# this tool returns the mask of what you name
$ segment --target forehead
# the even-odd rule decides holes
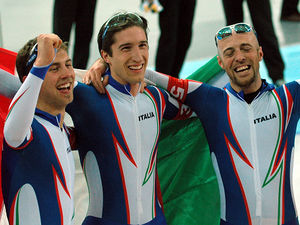
[[[133,26],[128,28],[127,28],[118,32],[117,32],[114,34],[115,44],[120,45],[120,44],[138,42],[147,40],[146,34],[143,28],[142,28],[138,26]]]
[[[252,46],[257,46],[258,48],[258,42],[256,37],[254,33],[253,32],[241,33],[237,34],[237,33],[233,31],[232,35],[223,39],[218,41],[218,48],[221,52],[226,49],[229,48],[233,48],[241,46],[243,44],[248,44]]]
[[[57,50],[55,58],[53,62],[54,63],[63,62],[68,60],[70,59],[68,54],[66,50],[62,49],[58,49],[58,52]]]

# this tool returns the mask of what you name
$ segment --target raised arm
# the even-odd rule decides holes
[[[60,46],[61,42],[60,38],[56,35],[52,34],[43,34],[37,37],[37,57],[35,62],[27,77],[14,97],[9,108],[4,128],[4,137],[7,143],[13,147],[16,148],[20,147],[27,142],[30,141],[31,135],[31,124],[33,120],[34,114],[43,80],[55,56],[55,48],[58,48]]]

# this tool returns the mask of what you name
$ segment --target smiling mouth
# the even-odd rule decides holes
[[[63,84],[57,87],[58,90],[61,91],[70,90],[71,88],[71,83],[65,83],[67,84]]]
[[[250,65],[246,65],[244,66],[240,66],[234,69],[235,72],[240,73],[238,72],[243,72],[248,70],[252,67]]]
[[[141,70],[143,68],[143,64],[136,66],[129,66],[128,68],[132,70]]]

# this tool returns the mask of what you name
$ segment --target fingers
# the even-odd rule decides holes
[[[91,67],[86,73],[82,79],[83,83],[90,85],[92,83],[99,93],[104,94],[105,92],[105,87],[108,83],[108,77],[105,77],[102,79],[103,74],[105,74],[106,68],[106,64],[102,59],[98,59]]]
[[[100,94],[105,94],[105,89],[101,82],[99,83],[92,83],[92,84]]]
[[[34,64],[36,66],[45,66],[50,64],[53,60],[55,56],[55,48],[60,48],[62,41],[57,35],[53,34],[40,34],[37,38],[37,43],[38,49],[37,58]]]
[[[102,73],[100,77],[97,73],[93,73],[92,76],[93,74],[92,79],[92,83],[95,88],[96,88],[99,93],[104,94],[105,92],[105,88],[102,82]]]
[[[41,44],[41,47],[46,46],[50,47],[52,46],[54,48],[60,48],[61,44],[62,44],[62,40],[60,39],[58,35],[54,34],[40,34],[37,38],[37,42],[39,47]]]
[[[92,72],[90,68],[82,77],[82,82],[88,85],[92,84],[91,83],[91,77],[92,75],[91,74]]]
[[[142,81],[141,84],[140,93],[143,93],[146,87],[147,87],[147,83],[144,81]]]
[[[89,69],[84,75],[82,79],[82,82],[88,85],[92,84],[96,89],[99,93],[104,94],[105,92],[105,86],[107,85],[108,81],[108,76],[105,76],[105,79],[102,80],[102,74],[99,75],[97,71],[93,69]]]
[[[103,81],[103,86],[106,86],[107,85],[109,80],[109,76],[104,76]]]

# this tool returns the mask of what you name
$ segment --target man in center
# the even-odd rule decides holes
[[[82,224],[100,224],[111,225],[128,224],[167,225],[158,199],[159,193],[159,187],[156,170],[157,147],[162,119],[183,119],[192,115],[191,110],[168,95],[166,91],[149,85],[141,94],[142,83],[148,61],[148,54],[147,21],[142,17],[134,13],[118,13],[112,17],[102,26],[98,35],[98,46],[102,58],[108,65],[107,74],[109,78],[104,95],[99,94],[94,87],[79,83],[75,84],[74,93],[74,101],[67,107],[67,111],[72,117],[77,133],[77,141],[80,158],[87,181],[89,192],[89,204],[87,216]]]

